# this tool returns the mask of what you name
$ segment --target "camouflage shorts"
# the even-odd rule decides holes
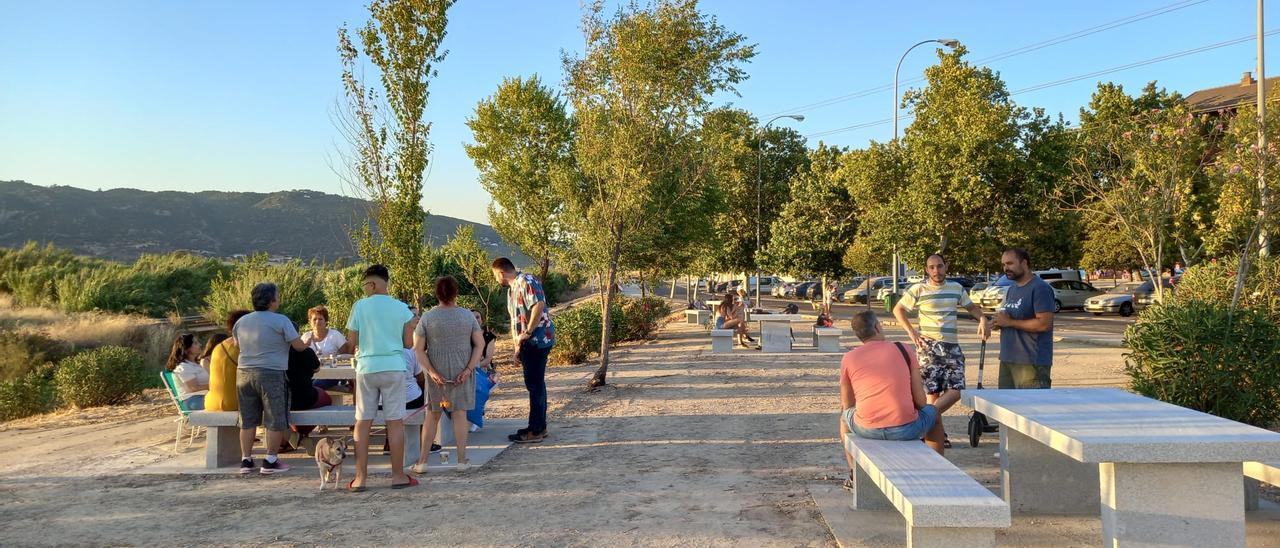
[[[963,390],[965,386],[965,379],[964,372],[965,360],[960,344],[939,341],[926,337],[921,337],[922,344],[919,350],[921,370],[925,392],[929,394],[939,394],[947,390]]]

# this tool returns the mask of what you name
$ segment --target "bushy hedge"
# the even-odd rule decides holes
[[[1193,266],[1186,271],[1177,285],[1173,298],[1179,302],[1198,301],[1229,305],[1235,290],[1238,258],[1227,257]],[[1242,291],[1240,307],[1261,311],[1274,321],[1280,322],[1280,257],[1271,257],[1263,259],[1254,259]]]
[[[295,260],[280,264],[268,264],[265,255],[259,255],[238,263],[230,273],[218,276],[213,282],[207,300],[206,317],[216,323],[221,323],[231,310],[242,309],[252,310],[251,289],[260,282],[272,282],[278,286],[280,306],[278,312],[287,316],[296,324],[303,325],[307,322],[306,312],[310,308],[325,302],[323,279],[319,270]]]
[[[163,255],[144,255],[130,265],[107,263],[91,268],[84,268],[64,276],[57,281],[56,288],[62,310],[70,312],[97,310],[124,313],[133,313],[153,317],[163,317],[171,314],[186,315],[202,311],[214,280],[231,272],[231,267],[219,261],[181,253]]]
[[[0,249],[0,291],[12,294],[17,304],[24,306],[56,306],[59,300],[56,288],[57,280],[64,276],[102,264],[102,261],[78,257],[69,251],[51,245],[41,246],[34,242],[29,242],[20,249]]]
[[[1131,350],[1126,355],[1125,371],[1135,391],[1146,396],[1256,426],[1269,427],[1280,418],[1280,348],[1280,327],[1261,311],[1246,309],[1233,311],[1226,304],[1192,299],[1177,299],[1168,303],[1151,307],[1125,332],[1125,344]]]
[[[54,382],[54,365],[46,363],[35,368],[20,377],[10,380],[0,381],[0,421],[6,421],[51,411],[57,407],[58,400]]]
[[[561,365],[581,363],[599,350],[603,324],[598,301],[590,300],[575,306],[558,314],[553,318],[556,331],[556,341],[550,356],[551,363]],[[655,297],[640,299],[618,297],[613,304],[611,341],[618,342],[641,340],[653,337],[662,326],[664,320],[670,313],[669,305],[662,299]]]
[[[140,354],[129,348],[117,346],[108,346],[77,354],[62,361],[54,372],[54,381],[59,399],[64,403],[82,408],[123,403],[138,394],[150,384],[145,377],[148,373]]]

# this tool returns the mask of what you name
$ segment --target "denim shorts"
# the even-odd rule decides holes
[[[856,424],[854,417],[855,408],[847,408],[842,415],[842,419],[847,427],[858,437],[869,439],[904,441],[920,440],[934,426],[938,419],[938,411],[933,404],[928,404],[918,410],[917,420],[898,426],[883,428],[864,428]]]
[[[717,316],[715,320],[715,328],[718,329],[722,329],[725,322],[725,318],[721,316]]]

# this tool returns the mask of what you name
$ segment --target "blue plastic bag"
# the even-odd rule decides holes
[[[475,375],[476,396],[475,394],[475,404],[472,410],[467,411],[467,420],[478,427],[483,427],[484,417],[484,408],[488,400],[494,384],[489,374],[485,373]]]

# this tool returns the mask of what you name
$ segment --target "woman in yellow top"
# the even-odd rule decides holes
[[[235,338],[228,338],[214,347],[209,364],[209,391],[205,397],[205,411],[238,411],[238,400],[236,386],[236,375],[240,350]],[[232,332],[232,328],[241,317],[248,314],[248,310],[236,310],[229,314],[226,327],[228,333]]]

